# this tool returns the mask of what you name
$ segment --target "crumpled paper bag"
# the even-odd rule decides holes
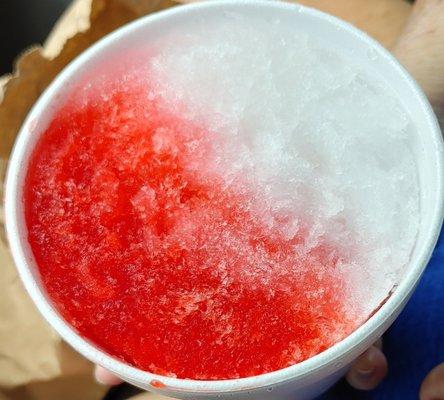
[[[65,399],[100,400],[104,395],[107,389],[93,382],[92,375],[92,365],[64,343],[39,314],[25,292],[18,277],[9,252],[4,232],[2,208],[0,225],[0,400],[54,400]],[[13,74],[0,78],[0,182],[2,188],[8,158],[18,131],[28,111],[46,87],[71,60],[97,40],[122,25],[138,17],[158,10],[177,5],[173,0],[75,0],[55,26],[44,46],[34,46],[22,53],[16,62]],[[403,0],[301,0],[302,3],[336,15],[353,23],[389,47],[393,44],[401,30],[410,11],[410,5]]]

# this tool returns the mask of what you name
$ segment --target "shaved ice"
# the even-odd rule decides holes
[[[419,220],[419,184],[412,146],[417,133],[404,108],[383,78],[299,29],[280,21],[238,14],[196,21],[183,36],[171,32],[90,70],[67,93],[38,142],[28,166],[24,199],[29,242],[45,287],[57,310],[80,334],[114,356],[138,368],[162,375],[202,380],[225,379],[252,376],[291,366],[326,350],[362,325],[391,293],[402,278],[415,243]]]

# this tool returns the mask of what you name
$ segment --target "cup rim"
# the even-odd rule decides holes
[[[440,128],[433,111],[425,95],[414,80],[392,55],[376,41],[355,27],[337,18],[306,6],[263,0],[217,0],[174,7],[160,12],[148,15],[126,25],[107,35],[80,55],[61,72],[40,97],[31,110],[21,128],[11,155],[6,179],[5,198],[5,218],[7,235],[14,260],[24,286],[39,310],[50,324],[67,342],[89,360],[137,383],[159,381],[166,385],[165,389],[188,392],[234,392],[273,385],[297,378],[302,379],[322,369],[334,366],[338,368],[338,361],[376,333],[380,327],[389,321],[393,312],[405,302],[418,282],[426,266],[438,239],[444,212],[444,172],[443,163],[444,151]],[[222,380],[197,380],[174,378],[147,372],[131,366],[109,355],[79,335],[58,313],[46,297],[43,290],[36,281],[26,260],[24,245],[26,238],[21,238],[17,205],[21,201],[18,196],[20,182],[18,171],[20,170],[30,136],[32,120],[41,114],[49,100],[57,93],[65,80],[69,80],[80,66],[90,59],[95,53],[113,43],[129,33],[139,29],[155,20],[167,19],[172,16],[194,10],[242,5],[246,5],[268,8],[280,8],[286,10],[293,10],[325,21],[344,31],[358,39],[365,45],[372,48],[398,71],[410,89],[427,120],[428,128],[436,149],[436,162],[439,169],[436,190],[438,201],[433,212],[433,224],[430,228],[430,235],[421,249],[418,263],[410,268],[395,291],[381,308],[360,327],[344,339],[321,353],[302,362],[279,370],[251,377]]]

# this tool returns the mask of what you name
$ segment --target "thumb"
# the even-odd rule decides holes
[[[410,18],[405,28],[393,50],[394,53],[399,60],[419,83],[427,95],[439,118],[444,119],[444,1],[440,0],[417,0]]]

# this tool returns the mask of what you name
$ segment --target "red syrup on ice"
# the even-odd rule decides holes
[[[336,270],[342,253],[325,242],[303,252],[306,236],[302,228],[289,237],[276,228],[295,217],[290,213],[274,212],[261,197],[261,188],[249,187],[249,179],[225,181],[224,172],[207,167],[217,155],[218,134],[181,118],[180,110],[166,110],[157,97],[150,97],[137,84],[104,88],[107,98],[91,90],[84,100],[69,102],[57,112],[35,148],[28,168],[24,199],[29,241],[45,287],[59,312],[80,334],[111,354],[138,368],[159,374],[195,379],[224,379],[250,376],[272,371],[298,363],[324,350],[350,333],[355,327],[355,317],[345,310],[341,277]]]

